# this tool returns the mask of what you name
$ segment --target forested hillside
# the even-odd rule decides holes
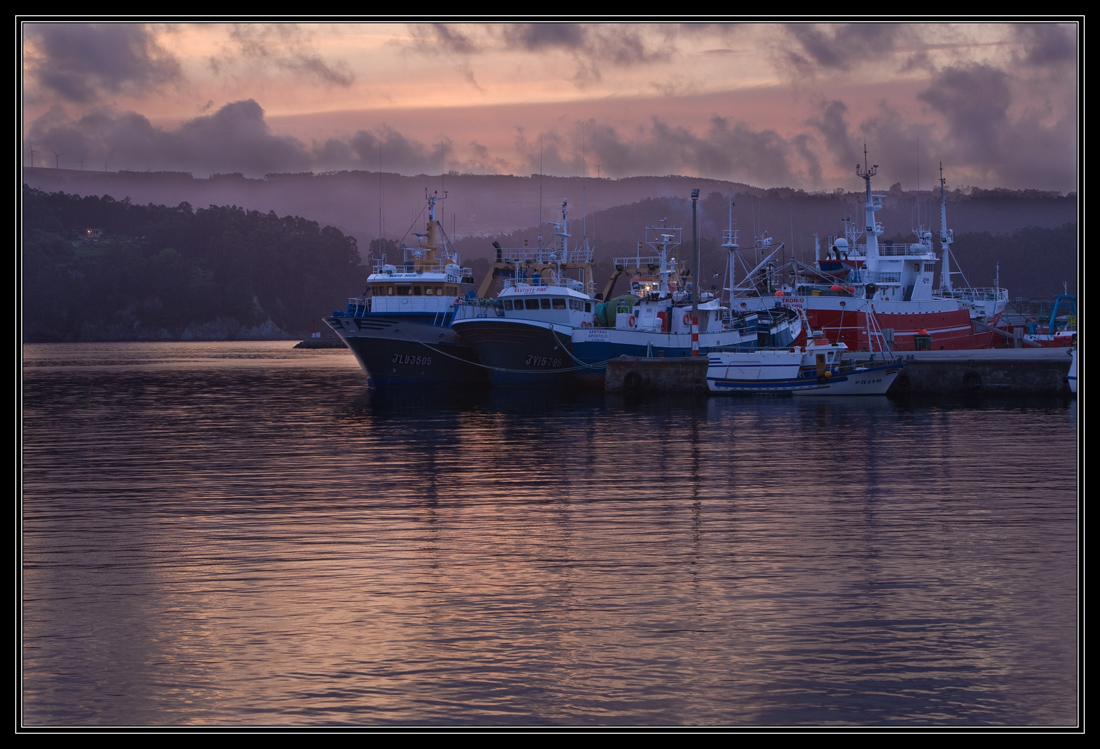
[[[333,228],[300,218],[227,207],[193,208],[185,202],[175,207],[133,204],[128,200],[45,192],[23,186],[22,302],[24,340],[80,340],[272,338],[303,336],[345,298],[360,293],[366,273],[354,239]]]

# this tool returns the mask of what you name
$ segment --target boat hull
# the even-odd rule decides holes
[[[797,390],[792,392],[793,395],[808,395],[812,394],[842,396],[851,395],[855,396],[864,395],[885,395],[903,368],[903,364],[891,364],[878,367],[863,368],[837,374],[830,378],[823,391]]]
[[[474,350],[460,340],[453,329],[433,323],[430,317],[425,322],[394,317],[369,315],[361,317],[328,317],[324,320],[345,342],[367,375],[369,383],[375,387],[406,387],[411,386],[452,387],[488,386],[488,377]]]
[[[578,365],[573,355],[571,336],[572,329],[566,326],[536,321],[486,317],[456,321],[453,326],[461,341],[471,347],[487,370],[489,380],[494,387],[554,387],[575,385],[577,372],[584,365]]]
[[[996,324],[996,320],[990,320],[980,331],[972,319],[969,309],[947,300],[926,302],[872,301],[857,298],[819,297],[781,297],[783,305],[804,312],[811,328],[816,331],[821,330],[832,343],[844,343],[851,351],[872,350],[875,344],[872,335],[873,325],[869,326],[868,315],[872,312],[879,328],[892,331],[892,351],[919,351],[926,343],[930,350],[976,350],[992,348],[994,332],[988,327]],[[762,297],[740,300],[748,309],[774,305],[776,298]]]

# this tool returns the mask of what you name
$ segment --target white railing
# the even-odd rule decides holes
[[[500,261],[511,263],[520,263],[531,262],[543,264],[560,263],[583,264],[592,262],[592,249],[576,248],[563,252],[560,247],[546,247],[500,248]]]
[[[925,257],[930,255],[934,255],[934,251],[929,247],[917,244],[881,244],[879,247],[879,255],[886,257]]]

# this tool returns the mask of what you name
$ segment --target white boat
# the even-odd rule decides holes
[[[732,352],[712,351],[708,356],[707,384],[710,391],[716,393],[779,393],[829,395],[884,395],[905,365],[894,360],[880,365],[861,366],[845,363],[844,356],[848,350],[845,344],[834,344],[821,336],[814,339],[805,347],[793,347],[789,349],[764,349],[748,352]]]
[[[708,356],[707,384],[710,391],[716,393],[781,393],[827,395],[884,395],[903,368],[903,362],[891,355],[880,331],[874,328],[872,315],[868,337],[878,343],[867,365],[857,365],[845,359],[848,349],[844,343],[832,343],[819,331],[811,336],[806,346],[792,346],[786,349],[762,348],[755,351],[712,351]]]
[[[1071,391],[1075,396],[1078,392],[1077,363],[1077,349],[1076,347],[1071,350],[1071,360],[1069,372],[1067,377],[1069,386]]]

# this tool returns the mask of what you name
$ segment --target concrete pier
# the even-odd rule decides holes
[[[888,395],[962,394],[973,393],[1027,395],[1046,395],[1069,394],[1068,377],[1070,357],[1068,348],[1026,348],[962,351],[922,351],[904,353],[906,368],[893,384]],[[854,354],[856,360],[866,359],[867,355]]]
[[[608,361],[605,376],[605,390],[611,392],[657,392],[678,393],[707,392],[706,374],[708,358],[704,355],[696,357],[647,358],[622,356]]]
[[[888,391],[889,396],[955,394],[1068,395],[1069,348],[963,350],[962,351],[925,351],[904,353],[906,367]],[[608,361],[605,379],[605,390],[611,392],[664,392],[675,393],[706,392],[707,357],[643,358],[625,356]],[[854,352],[852,356],[858,362],[868,362],[870,354]]]

